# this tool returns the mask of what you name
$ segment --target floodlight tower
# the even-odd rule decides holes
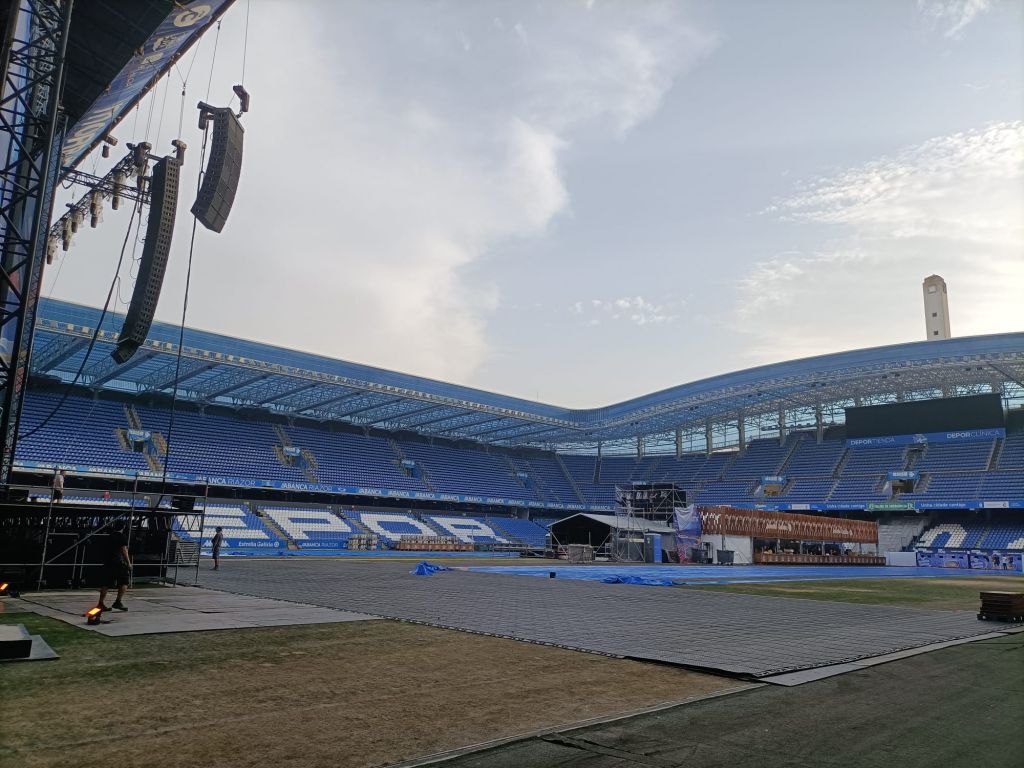
[[[925,278],[923,282],[923,293],[927,340],[938,340],[951,338],[947,290],[946,281],[940,276],[934,274]]]

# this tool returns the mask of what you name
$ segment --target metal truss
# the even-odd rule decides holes
[[[137,153],[133,150],[112,167],[102,178],[81,171],[65,168],[63,181],[88,187],[89,191],[73,204],[68,204],[68,210],[49,227],[48,234],[47,253],[48,259],[59,243],[65,251],[69,250],[73,236],[87,219],[93,228],[101,221],[103,199],[111,199],[116,210],[121,199],[149,204],[149,193],[144,184],[145,160],[140,167]],[[138,180],[132,184],[126,183],[132,178]]]
[[[28,377],[28,370],[45,248],[45,231],[52,209],[64,120],[59,102],[73,0],[11,0],[0,66],[0,129],[6,143],[6,153],[0,160],[0,223],[3,253],[0,257],[0,449],[0,486],[6,486],[14,457],[23,396]]]

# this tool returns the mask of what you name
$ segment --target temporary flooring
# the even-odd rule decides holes
[[[7,599],[24,609],[109,636],[123,636],[222,629],[346,622],[372,619],[376,617],[311,605],[180,586],[176,587],[156,587],[133,590],[126,602],[130,610],[103,612],[100,625],[87,625],[84,612],[95,605],[96,593],[91,591],[58,591],[27,594],[19,600]]]
[[[201,575],[205,587],[368,614],[618,656],[655,661],[761,679],[813,668],[834,666],[943,643],[986,636],[1010,626],[981,622],[970,612],[945,612],[668,588],[607,584],[579,580],[520,578],[458,570],[427,576],[411,576],[409,563],[306,560],[232,561],[218,572],[204,571]]]

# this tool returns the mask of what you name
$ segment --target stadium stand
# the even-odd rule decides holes
[[[914,469],[923,472],[961,472],[969,470],[987,470],[994,446],[994,441],[983,441],[985,442],[952,443],[928,445],[925,449],[922,458],[914,465]]]
[[[730,466],[725,475],[725,479],[732,480],[751,478],[758,478],[768,475],[776,475],[787,455],[792,449],[792,444],[779,445],[779,441],[775,439],[752,440],[743,452]]]
[[[828,498],[828,502],[862,502],[866,500],[874,501],[886,498],[885,494],[879,487],[882,480],[882,475],[871,475],[867,476],[839,477]]]
[[[287,545],[265,526],[262,520],[248,509],[245,504],[211,503],[205,506],[204,526],[200,538],[203,547],[208,547],[217,527],[222,527],[224,536],[224,548],[230,550],[249,550],[282,549]],[[194,534],[182,528],[180,524],[175,526],[177,531],[183,538],[193,538]]]
[[[998,469],[1011,470],[1019,470],[1024,469],[1024,432],[1008,434],[1003,443],[997,466]]]
[[[781,473],[791,477],[831,477],[846,450],[844,444],[837,440],[827,440],[817,445],[813,435],[806,433],[793,433],[789,439],[796,442],[796,446],[788,461],[781,469]]]
[[[328,509],[323,507],[295,507],[261,506],[260,511],[264,517],[268,518],[290,539],[301,548],[332,548],[343,549],[347,547],[349,538],[356,532],[350,523],[339,518]]]
[[[793,432],[781,447],[775,439],[752,440],[742,451],[637,458],[633,456],[558,455],[539,451],[478,450],[437,440],[430,443],[366,433],[349,428],[317,428],[310,423],[287,425],[213,410],[203,413],[185,406],[176,413],[168,471],[223,482],[277,482],[287,486],[317,484],[418,493],[428,492],[508,499],[515,502],[612,507],[615,502],[615,485],[644,480],[675,482],[703,503],[730,503],[863,504],[891,500],[916,503],[918,507],[983,500],[1008,501],[1024,499],[1024,433],[1011,433],[1002,441],[846,447],[843,440],[828,436],[819,444],[810,432]],[[169,419],[168,409],[72,394],[52,419],[40,426],[60,399],[52,393],[32,393],[26,402],[18,460],[50,466],[63,463],[130,474],[163,470]],[[893,495],[885,473],[912,468],[920,473],[913,492]],[[777,497],[769,497],[758,488],[763,475],[783,475],[788,479]],[[150,436],[143,447],[125,440],[128,429]],[[295,464],[285,460],[284,447],[304,458]],[[392,530],[430,536],[425,530],[405,528]]]
[[[733,451],[722,453],[715,453],[707,457],[702,465],[693,476],[693,480],[698,483],[704,481],[716,481],[721,479],[723,472],[727,467],[737,456],[739,452]]]
[[[884,522],[880,522],[878,528],[878,551],[883,553],[909,550],[926,525],[926,520],[916,518],[897,518]]]
[[[127,424],[121,403],[105,400],[70,397],[45,425],[39,428],[42,423],[60,403],[60,396],[48,393],[34,393],[26,399],[23,410],[21,431],[25,436],[18,445],[18,459],[43,462],[65,462],[130,471],[143,471],[149,468],[142,454],[124,450],[120,446],[114,429],[101,426],[109,424]]]
[[[454,536],[464,543],[477,544],[510,544],[509,540],[498,534],[485,520],[473,517],[462,517],[439,515],[424,515],[425,519],[432,523],[434,527],[441,531],[443,535]]]
[[[547,529],[537,522],[533,521],[514,518],[488,518],[485,522],[495,531],[503,535],[513,542],[530,548],[539,549],[544,547],[546,542]]]
[[[923,479],[927,481],[926,491],[917,491],[900,495],[900,499],[911,500],[919,499],[926,500],[967,500],[977,498],[982,476],[980,473],[956,473],[954,474],[934,474]]]
[[[441,532],[432,527],[426,522],[409,513],[389,512],[352,511],[344,514],[346,518],[355,521],[367,532],[378,536],[387,543],[396,544],[405,536],[425,537],[440,536]]]
[[[1024,498],[1024,472],[1007,472],[997,471],[982,475],[981,485],[977,492],[978,498],[990,500],[1007,500]]]
[[[534,498],[528,490],[514,480],[512,471],[504,455],[451,447],[439,444],[429,445],[424,443],[399,442],[403,454],[427,467],[431,489],[438,492],[501,497],[517,499]]]
[[[966,519],[957,521],[945,521],[930,527],[922,533],[916,543],[916,549],[980,549],[991,550],[1024,549],[1024,524],[1000,522],[986,524],[976,519]]]
[[[810,502],[817,502],[828,498],[835,482],[830,476],[826,478],[801,478],[793,480],[780,496],[784,501],[795,503]]]
[[[841,475],[851,475],[880,474],[890,471],[905,469],[906,457],[906,446],[901,445],[887,446],[853,447],[848,449],[846,460],[841,469]]]
[[[923,533],[918,542],[918,548],[976,548],[985,532],[985,526],[976,522],[944,522],[930,528]]]
[[[706,504],[725,504],[743,498],[748,498],[753,484],[751,480],[741,480],[708,484],[696,492],[697,503]]]
[[[1024,525],[1018,524],[1003,524],[990,526],[979,545],[983,549],[1017,549],[1024,550]]]

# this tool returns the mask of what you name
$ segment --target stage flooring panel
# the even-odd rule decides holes
[[[239,562],[203,577],[207,587],[364,613],[620,656],[638,658],[757,677],[820,666],[838,664],[937,643],[991,633],[993,625],[978,621],[973,613],[933,611],[712,592],[650,588],[563,579],[512,579],[494,574],[451,571],[428,577],[410,576],[408,564],[295,560],[271,563]]]
[[[371,620],[377,617],[339,611],[325,607],[187,587],[180,586],[166,588],[156,587],[130,591],[127,601],[128,612],[111,611],[103,613],[101,625],[86,625],[83,612],[95,604],[96,593],[92,591],[49,591],[24,595],[22,600],[10,600],[23,609],[111,637],[180,632],[328,623]]]

